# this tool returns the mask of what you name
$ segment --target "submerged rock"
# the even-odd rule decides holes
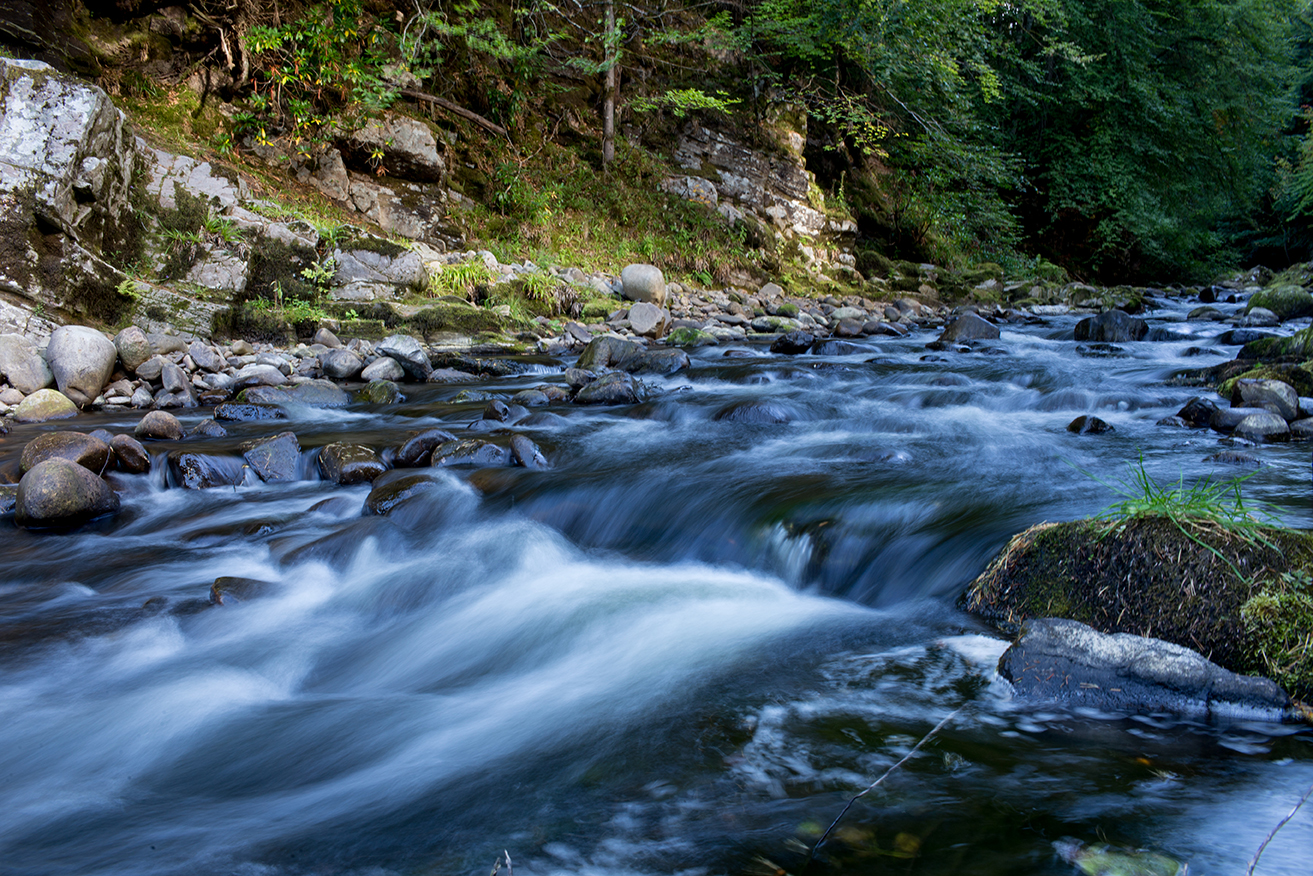
[[[189,489],[205,489],[220,486],[234,486],[242,483],[244,478],[242,463],[235,458],[208,455],[186,451],[173,451],[168,454],[167,460],[171,485]]]
[[[1102,434],[1115,431],[1113,426],[1100,418],[1092,415],[1083,415],[1074,419],[1066,428],[1068,432],[1084,435],[1089,434]]]
[[[1189,870],[1188,865],[1163,854],[1146,850],[1126,850],[1103,844],[1086,845],[1072,838],[1065,838],[1053,843],[1056,853],[1065,861],[1075,866],[1087,876],[1188,876]]]
[[[1099,341],[1113,343],[1119,343],[1142,340],[1148,333],[1148,326],[1145,321],[1119,310],[1112,310],[1081,320],[1075,327],[1075,341]]]
[[[1021,697],[1060,701],[1104,709],[1137,712],[1169,712],[1192,716],[1213,716],[1274,721],[1292,718],[1290,697],[1276,683],[1265,678],[1243,676],[1223,669],[1193,650],[1158,639],[1126,634],[1102,634],[1077,621],[1046,617],[1025,622],[1020,638],[1000,657],[999,671]]]

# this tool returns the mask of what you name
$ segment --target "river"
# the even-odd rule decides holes
[[[445,470],[437,486],[384,517],[360,516],[368,486],[336,487],[313,474],[316,448],[338,439],[389,448],[420,427],[465,430],[484,405],[451,401],[464,386],[408,385],[399,406],[292,410],[289,422],[230,424],[230,438],[186,440],[189,448],[236,455],[241,441],[290,427],[304,448],[303,481],[190,491],[169,486],[165,465],[141,476],[113,475],[124,502],[119,516],[66,535],[5,529],[0,601],[0,874],[486,875],[505,851],[519,874],[799,874],[810,846],[850,798],[897,761],[942,718],[961,709],[925,748],[848,813],[808,873],[1074,874],[1053,847],[1062,837],[1163,851],[1204,876],[1236,875],[1313,779],[1313,735],[1286,726],[1108,714],[1012,700],[993,668],[1006,643],[954,603],[1009,536],[1033,523],[1098,513],[1138,462],[1162,482],[1251,472],[1203,461],[1220,448],[1216,434],[1155,425],[1200,391],[1168,382],[1173,374],[1235,356],[1214,338],[1226,325],[1181,321],[1192,303],[1165,301],[1146,316],[1182,338],[1078,352],[1069,315],[1035,326],[1007,326],[988,352],[928,353],[932,333],[860,341],[850,355],[781,357],[749,344],[696,350],[691,370],[649,381],[656,395],[643,405],[603,408],[554,405],[526,432],[544,449],[552,469]],[[1262,462],[1243,490],[1290,526],[1313,526],[1309,447],[1291,443],[1252,450]],[[1257,874],[1307,874],[1313,812],[1304,809],[1268,846]],[[495,395],[563,380],[566,362],[540,361],[534,372],[477,384]],[[207,590],[219,575],[260,580],[256,596],[208,608]],[[749,424],[715,415],[745,402],[765,403],[789,423]],[[27,440],[50,426],[16,428],[0,441],[0,462],[14,460]],[[136,415],[92,414],[72,425],[130,432]],[[1092,412],[1116,427],[1107,435],[1070,435],[1065,425]],[[208,412],[184,412],[189,427]]]

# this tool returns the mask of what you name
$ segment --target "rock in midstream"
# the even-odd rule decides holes
[[[42,462],[55,458],[67,460],[80,465],[97,475],[104,473],[110,458],[110,446],[99,438],[79,432],[50,432],[41,435],[29,442],[23,449],[20,460],[20,472],[26,473]]]
[[[64,459],[52,458],[38,464],[25,474],[20,481],[15,499],[15,519],[19,526],[31,528],[63,527],[76,525],[118,511],[120,504],[120,498],[100,477],[74,462]]]

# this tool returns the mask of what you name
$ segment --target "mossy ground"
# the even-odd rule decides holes
[[[1018,624],[1027,618],[1060,617],[1078,620],[1104,632],[1123,632],[1159,638],[1197,650],[1220,665],[1233,671],[1277,675],[1278,667],[1259,656],[1265,651],[1289,655],[1289,648],[1261,645],[1243,617],[1246,604],[1281,576],[1313,569],[1313,533],[1264,527],[1250,540],[1215,526],[1186,524],[1188,535],[1166,518],[1143,518],[1117,523],[1089,520],[1035,526],[1018,535],[973,584],[964,598],[966,609],[1005,624]],[[1279,613],[1288,629],[1299,629],[1303,602],[1278,600],[1264,605],[1263,611]],[[1297,670],[1282,675],[1288,681],[1313,671],[1313,656],[1306,647],[1294,662]],[[1308,697],[1313,691],[1306,683],[1290,693]]]

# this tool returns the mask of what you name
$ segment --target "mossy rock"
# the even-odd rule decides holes
[[[799,313],[799,309],[797,304],[790,302],[784,302],[777,306],[777,315],[792,318],[797,318]]]
[[[1284,574],[1267,580],[1241,608],[1241,615],[1246,635],[1248,661],[1285,688],[1292,695],[1307,702],[1313,698],[1313,625],[1313,580],[1306,571]]]
[[[856,255],[856,267],[866,278],[887,278],[894,270],[894,263],[878,251],[871,249],[860,249]]]
[[[387,258],[395,258],[409,251],[406,246],[388,239],[368,234],[357,234],[336,246],[344,252],[359,251],[374,253]]]
[[[992,279],[1001,285],[1005,278],[1005,272],[1003,267],[995,263],[986,263],[980,264],[969,270],[962,272],[961,277],[962,282],[971,287],[976,287]]]
[[[486,332],[500,333],[508,322],[495,312],[467,304],[437,304],[425,308],[404,320],[404,327],[415,334],[429,337],[445,332],[473,335]]]
[[[1313,359],[1313,326],[1299,331],[1289,337],[1274,337],[1264,338],[1245,344],[1236,359],[1256,360],[1260,362],[1292,361],[1301,362]]]
[[[258,341],[284,345],[290,345],[295,343],[296,336],[294,328],[280,312],[256,307],[249,303],[235,305],[230,309],[215,313],[213,326],[215,334],[223,337],[240,338],[254,342]]]
[[[1065,269],[1041,257],[1037,261],[1032,273],[1037,284],[1044,285],[1061,285],[1069,282],[1069,277]]]
[[[1267,285],[1274,287],[1288,286],[1307,287],[1313,285],[1313,262],[1295,264],[1277,274]]]
[[[698,328],[688,327],[681,327],[672,331],[666,338],[666,343],[672,346],[683,347],[694,347],[715,345],[719,343],[715,336]]]
[[[390,331],[384,320],[358,318],[340,320],[340,326],[339,335],[346,338],[356,338],[372,340],[382,339]]]
[[[1283,321],[1313,315],[1313,295],[1296,285],[1282,285],[1268,288],[1254,293],[1249,300],[1246,313],[1260,307],[1271,311]]]
[[[1080,621],[1106,633],[1121,632],[1154,637],[1192,648],[1225,668],[1242,673],[1272,674],[1274,668],[1255,658],[1259,646],[1242,617],[1243,606],[1264,590],[1259,583],[1313,568],[1313,533],[1264,527],[1251,542],[1214,526],[1186,523],[1187,532],[1165,517],[1149,517],[1114,523],[1091,520],[1037,525],[1014,537],[984,573],[971,584],[964,598],[965,609],[1010,626],[1030,618],[1059,617]],[[1312,655],[1303,653],[1298,666],[1307,671]],[[1309,696],[1311,690],[1289,691],[1296,696]]]
[[[900,276],[892,278],[889,282],[890,288],[896,291],[903,292],[918,292],[923,284],[923,282],[917,275],[911,276]]]
[[[595,299],[584,304],[581,311],[581,319],[587,322],[592,321],[604,321],[614,310],[618,309],[619,303],[609,299]]]
[[[1225,399],[1231,398],[1236,384],[1240,379],[1267,379],[1281,381],[1291,385],[1299,396],[1313,396],[1313,373],[1302,366],[1289,364],[1273,364],[1252,368],[1242,373],[1224,380],[1218,387],[1218,393]]]

